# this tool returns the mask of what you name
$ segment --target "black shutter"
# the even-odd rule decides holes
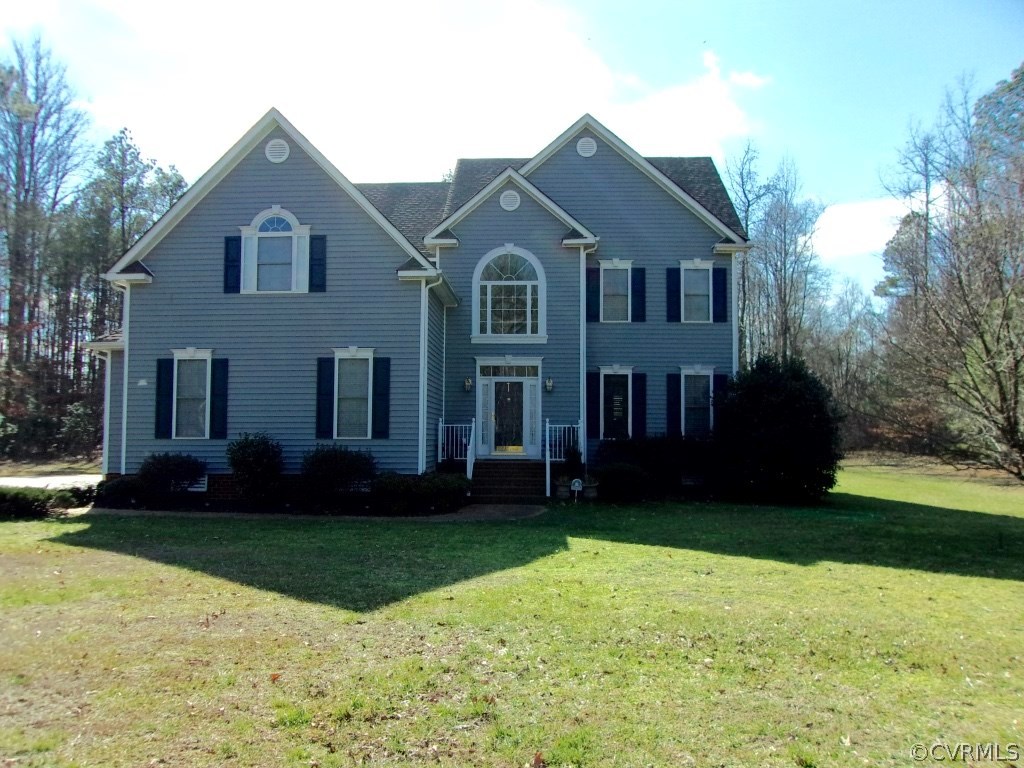
[[[712,272],[713,314],[713,322],[718,323],[724,323],[728,321],[727,296],[727,269],[723,267],[715,267]]]
[[[332,439],[334,435],[334,391],[335,359],[331,357],[319,357],[317,361],[316,414],[316,439]]]
[[[681,270],[677,267],[671,267],[666,269],[666,316],[667,322],[673,323],[677,323],[681,321]]]
[[[236,236],[225,237],[224,250],[224,260],[223,293],[240,293],[241,279],[241,236]]]
[[[600,372],[586,372],[587,428],[588,438],[595,440],[600,438]]]
[[[728,393],[731,381],[731,377],[727,374],[715,373],[713,377],[712,404],[712,416],[715,424],[717,425],[720,411],[720,407]]]
[[[211,361],[210,439],[226,439],[227,435],[228,381],[228,358],[216,358]]]
[[[633,372],[632,377],[632,430],[631,437],[636,438],[646,437],[647,427],[647,378],[645,373]]]
[[[386,357],[374,357],[373,362],[372,426],[372,438],[389,438],[390,411],[390,381],[391,359]]]
[[[646,322],[646,289],[645,268],[631,268],[631,322]]]
[[[309,292],[326,292],[326,235],[315,235],[310,237],[309,249]]]
[[[172,435],[172,429],[174,385],[174,358],[159,358],[157,362],[156,397],[155,430],[154,435],[155,439],[170,439]]]
[[[673,437],[681,436],[681,404],[681,373],[668,373],[666,377],[666,434]]]
[[[600,268],[586,268],[586,322],[599,322],[600,318]]]

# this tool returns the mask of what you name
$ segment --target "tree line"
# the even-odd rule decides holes
[[[13,42],[11,61],[0,62],[0,353],[0,455],[13,458],[58,453],[83,453],[96,447],[100,437],[103,386],[99,362],[83,348],[86,341],[118,331],[121,319],[121,296],[101,275],[184,193],[186,182],[173,166],[165,169],[145,158],[125,128],[97,148],[87,142],[88,117],[77,105],[64,68],[38,38],[28,43]]]
[[[814,248],[815,228],[825,207],[802,195],[795,165],[786,159],[771,176],[759,175],[757,148],[750,144],[726,168],[734,203],[754,246],[740,268],[738,289],[741,360],[744,366],[760,357],[802,357],[832,391],[845,414],[845,441],[849,447],[883,447],[936,455],[956,465],[992,468],[1024,480],[1024,66],[975,101],[965,85],[948,95],[933,126],[911,130],[887,187],[907,211],[882,255],[886,278],[869,295],[853,282],[836,287]]]

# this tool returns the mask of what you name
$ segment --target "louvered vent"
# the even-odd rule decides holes
[[[521,201],[518,192],[511,190],[505,190],[500,196],[499,201],[502,208],[507,211],[515,211],[519,206]]]
[[[265,150],[265,154],[268,160],[274,163],[279,163],[283,162],[289,157],[290,149],[289,144],[282,139],[273,139],[266,144]]]
[[[582,137],[577,143],[576,150],[579,155],[586,158],[593,156],[597,150],[597,145],[595,140],[591,137]]]

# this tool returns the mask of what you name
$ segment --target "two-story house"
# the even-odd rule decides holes
[[[559,459],[566,444],[578,442],[591,456],[598,441],[659,433],[701,435],[712,429],[714,393],[737,368],[735,265],[748,248],[744,232],[710,158],[644,158],[587,114],[532,158],[458,160],[451,182],[354,185],[274,109],[240,139],[105,276],[125,294],[122,332],[91,346],[107,361],[103,469],[106,475],[133,474],[151,452],[184,452],[206,460],[212,480],[229,472],[224,447],[241,432],[265,431],[283,444],[287,469],[297,472],[303,454],[324,440],[373,453],[382,468],[407,473],[430,471],[444,457],[484,461]]]

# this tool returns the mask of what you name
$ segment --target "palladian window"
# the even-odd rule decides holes
[[[542,340],[545,332],[544,278],[542,269],[534,257],[521,249],[511,248],[485,259],[478,268],[475,296],[475,319],[474,337],[527,337],[519,340]]]

